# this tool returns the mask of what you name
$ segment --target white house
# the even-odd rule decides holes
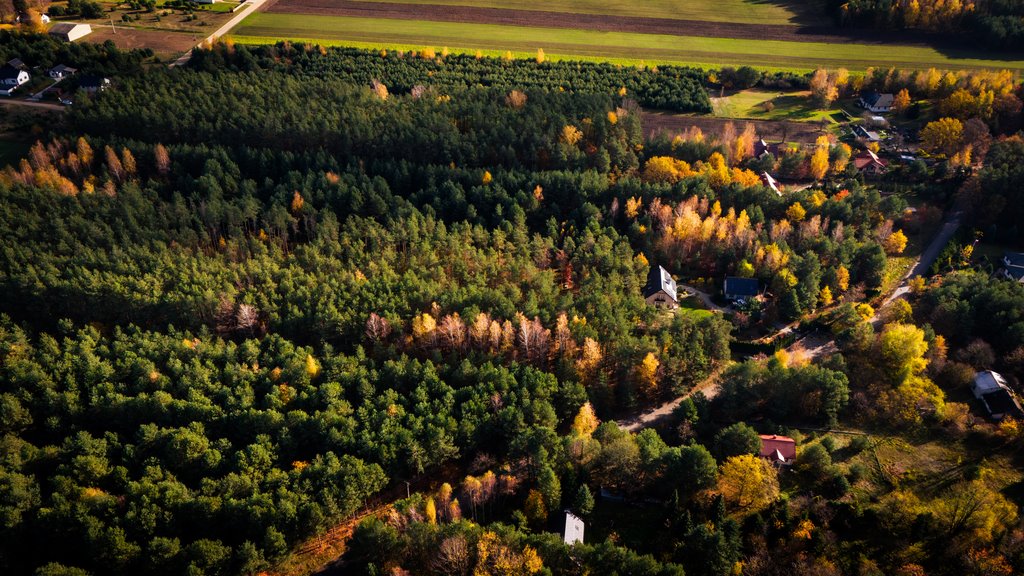
[[[49,34],[59,38],[68,42],[72,42],[85,36],[92,32],[90,24],[70,23],[59,23],[52,26],[49,31]]]
[[[18,87],[28,82],[30,78],[29,73],[25,70],[14,66],[9,63],[3,66],[0,70],[0,95],[10,96]]]
[[[859,103],[861,107],[874,113],[885,113],[891,110],[894,100],[894,94],[884,94],[873,92],[860,97]]]

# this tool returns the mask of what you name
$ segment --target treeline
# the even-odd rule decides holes
[[[917,29],[959,36],[961,40],[979,44],[994,50],[1023,50],[1024,44],[1024,6],[1014,0],[968,0],[953,2],[938,0],[831,0],[827,6],[840,25],[867,26],[885,29]]]
[[[634,99],[643,106],[677,111],[706,113],[711,111],[710,100],[703,86],[704,72],[699,69],[675,66],[637,67],[574,61],[546,61],[540,53],[536,59],[493,58],[460,54],[437,54],[432,48],[417,52],[363,50],[352,48],[325,48],[304,44],[282,42],[275,45],[256,46],[217,44],[210,50],[195,50],[190,66],[199,70],[284,71],[306,78],[341,80],[359,85],[369,85],[375,80],[397,94],[417,93],[430,88],[441,92],[470,87],[492,87],[503,91],[528,89],[579,94],[604,94]]]
[[[65,42],[55,37],[44,34],[25,33],[14,30],[0,30],[0,62],[6,62],[14,58],[19,58],[29,66],[34,67],[38,66],[44,72],[55,65],[64,64],[88,73],[123,76],[142,72],[142,62],[153,55],[151,49],[119,50],[111,40],[100,44],[88,42],[75,43]]]

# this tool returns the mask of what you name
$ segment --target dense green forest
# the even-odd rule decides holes
[[[427,85],[446,90],[462,87],[492,87],[504,90],[531,88],[555,92],[614,94],[634,98],[643,106],[685,112],[711,112],[711,105],[703,84],[705,73],[697,68],[670,66],[639,68],[601,63],[558,61],[503,59],[465,55],[437,55],[432,49],[419,52],[377,52],[359,49],[334,48],[326,50],[311,45],[283,42],[273,46],[230,45],[198,52],[192,63],[196,69],[212,71],[228,68],[241,71],[285,70],[304,78],[331,78],[363,85],[378,81],[391,91],[401,93],[418,93]]]
[[[993,50],[1024,51],[1024,7],[1017,0],[959,0],[955,1],[933,0],[830,0],[827,6],[840,25],[866,26],[884,29],[918,29],[952,35],[953,39],[968,43],[976,43]]]
[[[849,147],[820,145],[813,151],[828,172],[817,185],[779,195],[765,188],[757,174],[769,160],[752,156],[753,134],[645,139],[638,102],[700,109],[708,98],[691,72],[393,54],[283,46],[202,50],[189,68],[136,68],[138,57],[103,48],[125,71],[104,94],[83,98],[39,137],[24,160],[0,172],[0,572],[13,574],[259,574],[307,540],[367,509],[375,512],[356,526],[338,570],[356,574],[620,574],[692,576],[802,574],[1009,574],[1024,567],[1011,459],[1024,437],[1017,428],[975,425],[962,393],[974,369],[997,367],[1013,378],[1024,375],[1023,287],[966,268],[921,287],[873,325],[867,298],[879,294],[916,218],[901,195],[882,194],[849,169]],[[755,278],[770,296],[723,315],[691,303],[673,312],[646,305],[641,293],[652,264],[715,292],[726,274]],[[811,362],[767,344],[732,361],[740,332],[802,319],[835,337],[838,353]],[[892,444],[935,439],[984,452],[934,477],[901,470],[884,458]],[[1013,204],[1019,139],[993,144],[990,163],[962,193]],[[627,433],[614,420],[714,381],[718,394],[681,400],[665,426]],[[760,433],[789,433],[801,442],[792,468],[781,472],[759,457]],[[568,547],[553,533],[564,508],[588,521],[587,543]],[[792,174],[807,173],[811,154],[795,149],[778,160]],[[16,37],[51,61],[66,57],[50,40]],[[866,428],[879,434],[803,436],[796,429]],[[972,223],[1004,230],[1014,222],[1010,211],[991,220],[972,213]]]

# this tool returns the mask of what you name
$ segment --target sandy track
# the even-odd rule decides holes
[[[809,26],[765,24],[744,24],[687,20],[581,14],[458,6],[385,3],[347,0],[277,0],[268,5],[265,12],[372,18],[563,28],[668,35],[806,42],[832,42],[891,43],[891,37],[867,31],[851,31],[828,26]],[[901,35],[900,45],[926,42],[927,38]]]

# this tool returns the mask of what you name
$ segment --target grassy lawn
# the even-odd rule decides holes
[[[376,0],[388,3],[463,6],[570,13],[657,18],[757,24],[790,24],[800,11],[810,18],[817,17],[823,13],[818,2],[765,2],[761,0],[642,0],[554,0],[546,1],[522,0]]]
[[[715,116],[728,118],[817,122],[826,119],[833,123],[837,122],[835,115],[841,115],[840,109],[832,108],[825,110],[818,109],[811,100],[809,91],[802,91],[782,93],[776,91],[754,90],[744,90],[724,97],[715,97],[711,98]],[[770,101],[771,111],[764,107]]]
[[[698,298],[694,296],[690,296],[679,301],[679,307],[676,313],[685,314],[693,317],[696,319],[701,319],[707,317],[712,316],[713,312],[705,308],[702,301]]]
[[[923,46],[896,47],[892,46],[731,39],[515,26],[364,18],[254,13],[235,29],[235,40],[244,43],[260,43],[282,39],[362,47],[406,49],[405,47],[447,46],[453,51],[474,53],[477,49],[497,51],[509,50],[533,54],[540,47],[551,57],[587,57],[629,63],[667,63],[699,65],[708,67],[746,64],[771,69],[809,70],[820,65],[862,70],[870,66],[887,65],[910,69],[934,66],[942,68],[1008,68],[1024,71],[1024,61],[1005,61],[987,60],[967,51],[945,53]]]

